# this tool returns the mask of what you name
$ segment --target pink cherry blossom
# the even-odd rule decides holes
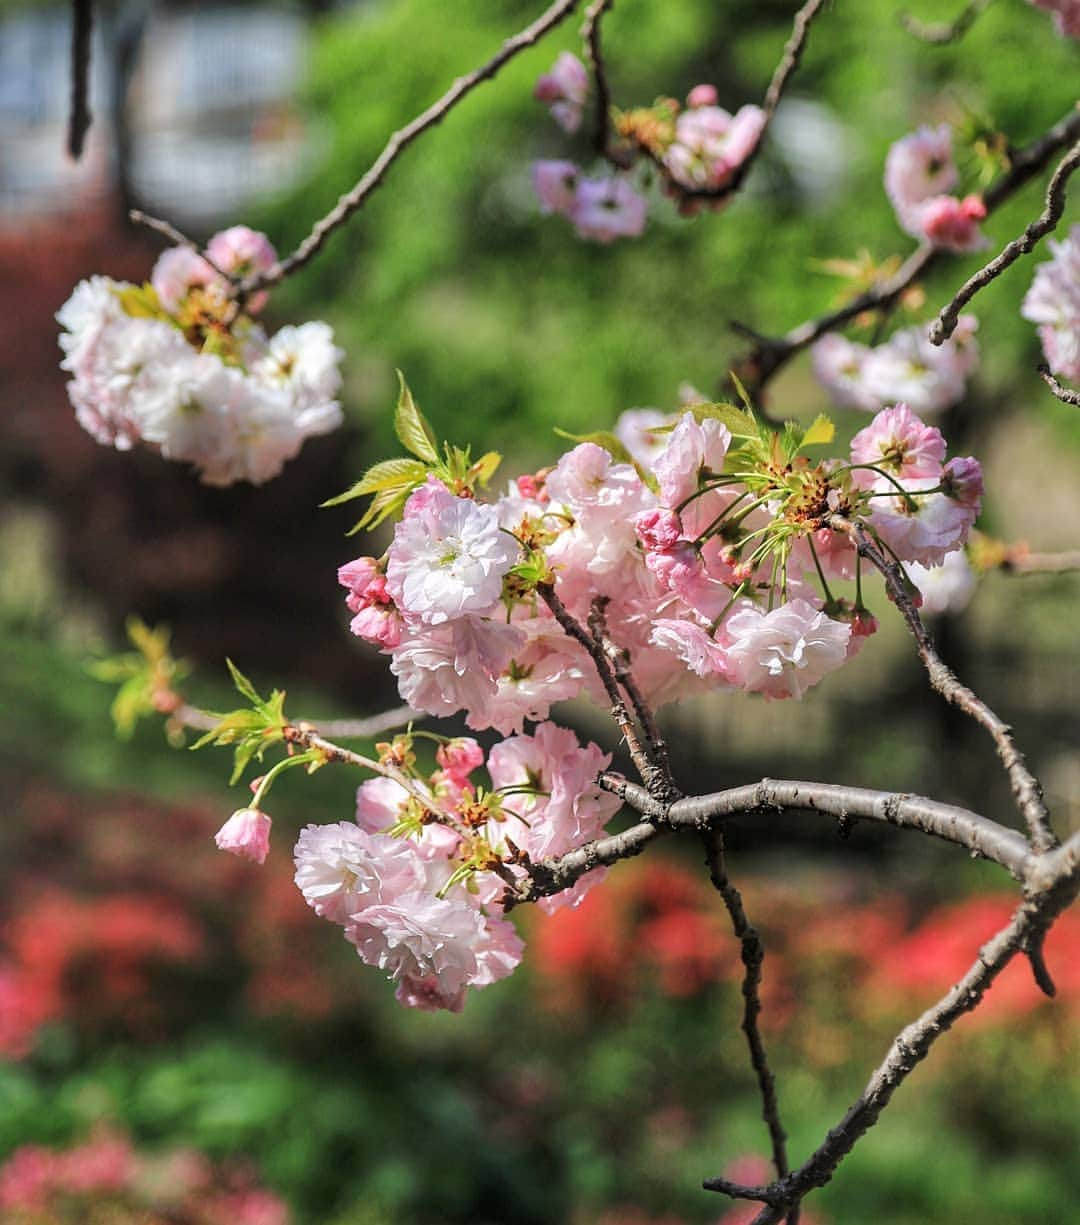
[[[710,84],[699,84],[691,89],[686,99],[687,107],[691,108],[715,106],[718,100],[718,94],[715,86]]]
[[[555,213],[568,216],[572,214],[577,198],[577,190],[580,174],[579,168],[574,162],[565,160],[540,160],[533,164],[532,173],[533,185],[539,200],[541,212],[545,214]]]
[[[946,123],[935,128],[924,126],[893,144],[888,152],[885,165],[885,190],[898,216],[929,198],[950,192],[960,180],[953,160],[951,130]]]
[[[501,528],[496,508],[453,495],[432,477],[419,498],[415,493],[406,504],[403,518],[396,527],[386,566],[386,589],[403,616],[434,627],[466,614],[491,612],[501,596],[503,578],[518,557],[518,544]]]
[[[538,79],[534,91],[534,98],[549,105],[552,116],[565,132],[574,133],[580,125],[589,85],[587,69],[577,56],[565,51],[559,54],[551,70]]]
[[[969,195],[960,200],[948,194],[929,198],[906,210],[901,219],[905,229],[916,237],[923,238],[936,247],[959,253],[973,252],[989,247],[989,241],[979,230],[979,223],[988,215],[985,205],[980,196]]]
[[[979,509],[978,503],[968,506],[940,491],[907,498],[903,495],[876,497],[868,521],[896,556],[903,562],[913,561],[929,567],[940,565],[947,553],[961,547],[966,541]],[[907,485],[913,495],[918,495],[919,481]],[[933,488],[933,482],[922,482],[924,488]]]
[[[684,111],[676,121],[674,140],[664,154],[664,164],[676,183],[691,190],[719,189],[729,182],[738,168],[756,147],[765,124],[765,112],[755,105],[744,106],[733,116],[716,105],[699,105]]]
[[[484,752],[476,740],[469,737],[459,737],[438,745],[436,753],[436,760],[441,770],[447,778],[463,786],[471,773],[484,764]]]
[[[984,489],[982,469],[979,461],[971,457],[956,457],[946,463],[941,474],[941,484],[946,495],[978,514]]]
[[[657,646],[676,655],[690,671],[700,677],[721,680],[726,679],[725,651],[701,626],[690,620],[661,618],[655,621],[650,640]]]
[[[1039,325],[1038,330],[1044,353],[1051,370],[1057,375],[1080,382],[1080,224],[1073,226],[1064,240],[1048,242],[1052,260],[1039,264],[1021,307],[1023,317]]]
[[[829,392],[836,405],[874,411],[882,406],[877,397],[866,388],[864,378],[864,365],[871,352],[870,346],[850,341],[838,334],[826,334],[813,345],[811,352],[813,372],[819,383]]]
[[[222,285],[221,278],[204,258],[191,248],[183,246],[166,249],[158,258],[151,273],[151,283],[162,306],[169,312],[175,311],[192,288],[203,287],[213,284]]]
[[[870,424],[854,436],[851,445],[851,464],[872,465],[883,470],[897,480],[906,481],[922,478],[938,478],[944,461],[946,444],[939,430],[922,422],[905,403],[878,413]],[[852,475],[853,482],[862,489],[887,488],[889,483],[877,472],[857,469]]]
[[[961,611],[969,604],[977,585],[977,578],[963,549],[957,549],[947,554],[940,565],[928,567],[912,562],[907,563],[905,568],[910,579],[918,589],[922,597],[921,611],[924,615],[933,616]]]
[[[269,841],[272,822],[270,816],[255,808],[246,808],[235,811],[214,837],[218,848],[260,864],[264,862],[269,851]]]
[[[751,605],[744,605],[726,621],[724,628],[728,674],[734,682],[744,688],[774,698],[802,697],[807,690],[846,661],[851,626],[830,618],[805,600],[797,599],[770,612],[765,612]]]
[[[343,925],[364,908],[424,887],[426,880],[424,862],[412,841],[371,833],[351,821],[325,825],[308,825],[299,835],[294,854],[296,865],[295,881],[308,904],[322,917]]]
[[[578,182],[573,205],[569,215],[574,224],[579,237],[602,243],[609,243],[618,238],[640,236],[644,231],[647,214],[647,201],[634,188],[624,175],[613,175],[601,178],[581,178]]]
[[[439,1008],[457,1012],[463,1008],[466,988],[480,973],[478,950],[488,940],[487,921],[482,913],[467,902],[436,897],[433,893],[420,890],[401,894],[393,901],[364,908],[346,927],[346,938],[353,943],[363,961],[382,970],[399,986],[398,999],[407,1005],[427,1009]]]

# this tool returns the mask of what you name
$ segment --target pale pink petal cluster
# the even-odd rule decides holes
[[[1080,223],[1073,226],[1065,239],[1049,242],[1052,259],[1039,265],[1021,307],[1022,316],[1038,325],[1038,332],[1048,365],[1056,375],[1080,382]]]
[[[910,561],[905,568],[908,576],[923,597],[920,609],[925,617],[960,612],[969,604],[977,585],[977,577],[963,549],[958,549],[947,554],[940,565],[928,567]]]
[[[799,698],[826,675],[847,661],[851,626],[831,618],[806,600],[797,599],[771,611],[749,606],[740,608],[725,622],[726,666],[734,682],[744,688],[774,698]]]
[[[715,88],[706,85],[694,87],[687,99],[687,108],[676,118],[674,139],[664,153],[663,164],[674,182],[688,190],[718,190],[730,183],[736,172],[756,148],[765,124],[765,112],[757,105],[744,105],[733,115],[717,105]]]
[[[872,347],[832,334],[822,337],[811,349],[814,375],[838,405],[874,412],[887,405],[903,401],[920,415],[940,412],[961,400],[966,393],[967,382],[977,367],[979,354],[975,334],[978,324],[974,316],[962,315],[952,336],[937,347],[930,342],[924,325],[901,329],[880,345]]]
[[[72,375],[67,388],[79,422],[98,442],[126,450],[139,443],[156,448],[164,458],[192,465],[205,484],[228,485],[242,480],[259,485],[277,475],[308,438],[332,431],[341,423],[339,366],[343,356],[324,322],[285,328],[269,339],[249,315],[260,303],[256,294],[238,316],[230,300],[228,283],[194,250],[181,246],[165,251],[154,266],[149,297],[129,314],[124,303],[146,291],[99,276],[80,283],[56,316],[61,325],[62,368]],[[208,254],[223,270],[238,276],[265,269],[275,261],[274,251],[265,236],[244,227],[233,227],[211,238]]]
[[[580,127],[589,84],[587,70],[579,58],[571,53],[565,51],[560,53],[550,71],[537,79],[533,97],[549,106],[552,116],[565,133],[573,133]]]
[[[606,244],[621,238],[641,236],[645,227],[648,207],[646,199],[633,186],[628,176],[616,173],[590,177],[584,175],[574,162],[556,160],[535,162],[533,169],[533,180],[542,213],[564,215],[574,226],[578,237]]]
[[[981,465],[970,456],[944,461],[945,443],[939,431],[922,423],[904,404],[879,412],[868,427],[853,437],[851,455],[853,465],[861,465],[852,474],[853,483],[867,492],[870,507],[866,521],[901,562],[916,562],[928,568],[942,563],[946,555],[962,547],[981,508],[983,485]]]
[[[262,865],[269,852],[269,841],[272,822],[270,816],[256,808],[239,809],[228,819],[215,836],[215,841],[219,849],[224,850]]]
[[[949,194],[960,180],[953,158],[951,129],[945,124],[936,128],[924,127],[894,143],[887,154],[884,179],[886,190],[902,228],[911,235],[936,247],[957,252],[977,251],[989,244],[978,228],[987,213],[981,198],[973,194],[960,198]]]

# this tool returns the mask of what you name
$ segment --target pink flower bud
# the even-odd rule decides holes
[[[977,509],[981,506],[981,498],[984,491],[983,475],[980,463],[972,457],[957,457],[948,461],[942,470],[941,483],[947,496],[959,502],[963,505]]]
[[[718,94],[715,86],[708,84],[699,84],[692,89],[687,96],[686,103],[689,108],[694,108],[718,105]]]
[[[235,811],[214,837],[218,848],[262,864],[265,860],[269,850],[269,838],[272,821],[269,815],[255,808],[246,808]]]
[[[464,737],[452,740],[439,746],[436,752],[436,761],[451,781],[463,786],[469,774],[483,764],[484,752],[478,742],[471,738]]]
[[[664,551],[672,549],[677,545],[682,537],[682,523],[676,511],[659,508],[653,508],[642,512],[635,516],[633,521],[637,535],[646,549],[654,551]]]

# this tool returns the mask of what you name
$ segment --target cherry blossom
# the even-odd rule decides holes
[[[214,837],[218,848],[260,864],[264,862],[269,851],[269,839],[272,822],[270,816],[256,808],[246,808],[235,811]]]
[[[728,643],[725,654],[730,676],[743,687],[773,698],[802,697],[807,690],[846,661],[851,626],[830,618],[805,600],[799,599],[768,612],[748,605],[741,608],[726,621],[725,632]]]
[[[1023,317],[1037,324],[1039,335],[1048,365],[1055,374],[1074,380],[1080,380],[1080,224],[1073,226],[1064,240],[1049,240],[1052,259],[1039,265],[1021,307]]]
[[[559,54],[551,70],[537,79],[533,97],[549,106],[553,118],[566,133],[573,133],[579,128],[588,91],[589,80],[585,66],[576,55],[564,51]]]

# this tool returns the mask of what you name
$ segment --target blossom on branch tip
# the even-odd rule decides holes
[[[846,661],[851,626],[830,618],[805,600],[799,599],[768,612],[746,605],[734,613],[725,624],[726,657],[730,678],[743,688],[774,698],[802,697],[807,690]]]
[[[246,808],[235,811],[214,837],[218,848],[247,859],[261,865],[265,860],[269,851],[269,840],[272,821],[268,815],[256,808]]]

